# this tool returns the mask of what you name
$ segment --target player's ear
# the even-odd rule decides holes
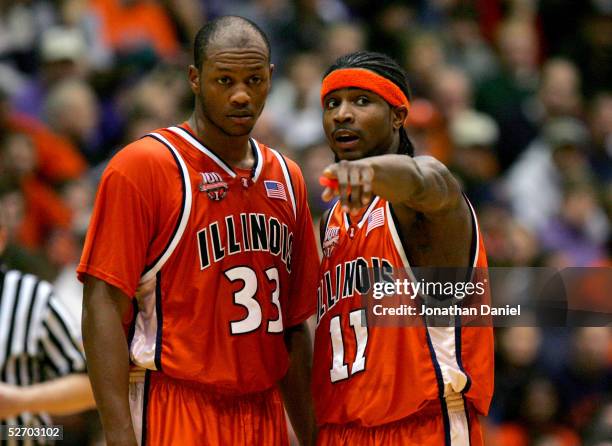
[[[271,78],[275,68],[275,65],[274,64],[270,64],[270,78]]]
[[[200,92],[200,73],[199,71],[194,65],[190,65],[188,71],[188,78],[190,87],[193,94],[198,95]]]
[[[392,108],[392,118],[393,126],[396,130],[404,126],[408,113],[407,107],[405,105],[402,105]]]

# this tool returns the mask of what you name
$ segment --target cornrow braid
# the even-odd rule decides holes
[[[366,51],[359,51],[339,57],[329,68],[325,73],[324,77],[336,70],[347,68],[360,68],[369,70],[387,79],[395,84],[406,96],[410,100],[411,94],[407,75],[397,62],[390,57],[382,53]],[[414,147],[407,134],[403,126],[400,130],[400,145],[397,153],[414,156]]]

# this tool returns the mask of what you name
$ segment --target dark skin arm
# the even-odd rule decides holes
[[[129,356],[127,343],[122,324],[123,317],[127,312],[131,304],[130,299],[123,292],[101,280],[88,276],[85,282],[82,321],[83,340],[86,354],[89,375],[108,446],[136,446],[137,444],[132,424],[128,399],[129,371]]]
[[[311,381],[312,355],[312,344],[308,328],[305,322],[285,329],[284,338],[286,347],[289,354],[290,364],[287,373],[280,383],[280,387],[286,409],[299,441],[302,446],[314,445],[316,435],[314,413],[310,387]]]
[[[442,163],[434,158],[426,156],[411,157],[404,155],[388,154],[365,158],[354,161],[343,161],[329,166],[323,171],[326,177],[338,180],[339,186],[335,191],[327,187],[323,193],[323,199],[330,200],[337,194],[346,211],[356,213],[371,200],[373,195],[377,195],[391,202],[396,213],[403,234],[410,234],[410,238],[403,240],[411,263],[420,266],[467,266],[469,259],[469,253],[472,225],[469,207],[463,198],[459,183]]]

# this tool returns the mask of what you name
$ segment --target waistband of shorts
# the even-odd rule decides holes
[[[369,426],[363,425],[356,421],[344,424],[323,424],[319,428],[344,428],[348,427],[354,429],[371,429],[391,427],[406,424],[417,423],[425,419],[442,416],[442,410],[441,401],[438,399],[425,401],[415,412],[397,420],[382,424]],[[447,399],[447,409],[449,414],[468,411],[473,412],[471,403],[467,399],[463,402],[465,397],[461,394],[456,394]]]
[[[149,370],[151,383],[158,385],[166,385],[174,387],[183,388],[195,391],[209,399],[229,399],[242,400],[247,399],[252,400],[263,399],[267,400],[279,391],[276,385],[260,391],[250,392],[241,392],[234,389],[224,388],[218,386],[190,380],[186,380],[170,376],[162,372]]]

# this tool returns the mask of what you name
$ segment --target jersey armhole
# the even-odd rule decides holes
[[[182,198],[181,207],[173,232],[162,251],[158,255],[153,262],[146,266],[141,275],[140,283],[143,283],[153,278],[161,269],[179,243],[181,239],[190,216],[192,204],[192,196],[191,185],[188,171],[185,163],[177,149],[165,138],[159,133],[150,133],[143,137],[149,137],[155,140],[164,146],[171,154],[181,177]]]
[[[326,210],[325,210],[321,216],[319,224],[319,240],[321,248],[322,248],[324,239],[324,237],[331,214],[331,208]]]

